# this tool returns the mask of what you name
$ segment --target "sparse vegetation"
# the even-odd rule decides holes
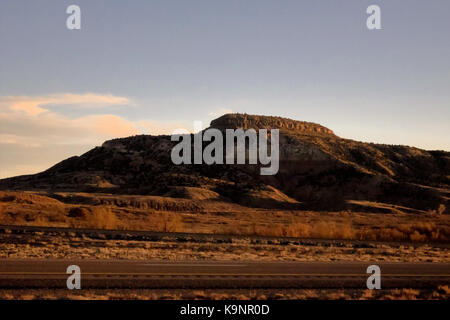
[[[277,224],[260,226],[256,225],[245,227],[238,226],[234,228],[227,229],[224,233],[243,235],[252,235],[278,237],[294,237],[303,238],[326,239],[360,240],[379,241],[395,241],[428,242],[432,241],[445,242],[450,241],[450,228],[447,226],[441,226],[434,223],[415,223],[403,224],[393,227],[389,226],[381,227],[358,227],[354,225],[349,221],[345,222],[320,221],[315,223],[296,222],[288,224]]]
[[[89,226],[93,228],[102,229],[117,229],[118,225],[118,221],[115,215],[110,208],[106,207],[92,207],[92,215],[88,220]]]
[[[450,251],[447,246],[428,244],[386,243],[369,242],[365,243],[340,240],[335,241],[319,240],[289,240],[285,238],[258,239],[250,237],[222,236],[181,236],[177,234],[169,234],[158,236],[152,236],[132,234],[125,232],[119,234],[106,231],[95,232],[82,230],[76,231],[36,231],[26,234],[2,227],[0,234],[0,259],[11,258],[19,259],[34,258],[81,259],[121,259],[144,260],[192,260],[285,261],[373,261],[408,262],[450,262]]]
[[[409,299],[420,300],[424,299],[431,300],[448,300],[450,297],[448,290],[448,286],[439,286],[438,288],[430,290],[420,290],[408,288],[402,289],[371,290],[351,289],[238,289],[206,289],[202,290],[180,289],[117,289],[113,290],[107,289],[89,289],[77,290],[78,292],[62,289],[51,289],[46,290],[40,289],[4,289],[0,290],[0,299],[9,300],[32,300],[36,299],[43,300],[65,299],[78,300],[121,300],[125,299],[140,300],[237,300],[263,300],[294,299],[309,300],[313,299],[330,300],[342,299],[351,300],[402,300]]]
[[[101,207],[93,206],[88,208],[84,207],[74,207],[69,209],[68,218],[68,224],[70,227],[81,228],[106,229],[117,229],[119,225],[116,215],[112,212],[111,208],[107,207]]]
[[[183,229],[183,225],[182,220],[180,216],[176,214],[166,212],[158,213],[159,217],[157,220],[156,229],[153,231],[170,232],[180,232],[184,231]]]
[[[450,215],[429,213],[397,206],[392,208],[385,204],[366,202],[364,206],[386,209],[384,213],[353,212],[349,210],[336,212],[317,212],[313,211],[253,209],[230,204],[216,199],[191,200],[157,197],[128,197],[122,198],[103,195],[57,195],[61,201],[43,194],[16,192],[0,193],[0,224],[109,229],[199,233],[249,235],[280,237],[382,241],[425,242],[450,242]],[[178,211],[165,210],[163,209],[177,207]],[[194,207],[201,208],[196,211],[190,211]],[[79,204],[74,204],[74,199],[78,199]],[[440,211],[444,211],[444,206],[440,206]]]

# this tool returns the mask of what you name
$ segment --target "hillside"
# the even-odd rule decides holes
[[[418,210],[435,210],[449,206],[450,190],[450,153],[443,151],[427,151],[412,147],[365,143],[338,137],[329,129],[317,124],[277,117],[257,116],[241,114],[227,114],[211,122],[211,127],[221,130],[228,128],[255,128],[280,129],[280,157],[279,172],[274,176],[260,176],[258,165],[173,165],[170,158],[170,150],[175,143],[170,141],[170,136],[158,136],[142,135],[108,141],[80,156],[67,159],[39,174],[23,176],[0,180],[0,190],[44,190],[54,192],[90,192],[135,195],[146,195],[193,199],[208,198],[254,207],[265,207],[302,208],[333,211],[356,207],[361,211],[369,204],[380,203]]]

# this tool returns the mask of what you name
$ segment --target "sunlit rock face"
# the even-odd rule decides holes
[[[262,116],[242,114],[225,114],[211,122],[211,127],[223,130],[226,129],[241,128],[245,130],[250,128],[255,129],[278,129],[283,132],[288,131],[288,132],[306,134],[329,135],[334,135],[333,131],[320,125],[314,123],[294,120],[286,118],[266,116]]]

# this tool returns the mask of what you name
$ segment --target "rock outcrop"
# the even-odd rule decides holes
[[[286,118],[266,116],[259,116],[243,114],[226,114],[210,122],[210,127],[223,130],[229,128],[241,128],[245,130],[250,128],[257,129],[278,129],[283,132],[317,135],[334,135],[333,131],[327,128],[315,123],[294,120]]]
[[[366,143],[340,138],[330,130],[317,124],[276,117],[256,116],[241,114],[227,114],[211,122],[211,127],[222,129],[235,128],[251,128],[280,129],[280,161],[278,173],[274,176],[259,176],[259,165],[173,165],[170,156],[174,143],[169,136],[156,136],[142,135],[108,141],[79,157],[73,157],[59,163],[42,173],[0,180],[0,189],[37,190],[56,190],[164,196],[187,193],[179,192],[179,188],[197,188],[192,190],[201,190],[241,204],[248,204],[249,194],[254,199],[271,198],[270,203],[291,203],[298,201],[306,208],[329,210],[342,210],[350,200],[383,202],[423,210],[436,210],[441,204],[450,207],[450,153],[443,151],[428,151],[411,147]],[[259,192],[259,196],[255,198],[255,192]],[[258,205],[253,201],[252,206]]]

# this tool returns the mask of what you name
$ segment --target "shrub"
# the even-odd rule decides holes
[[[88,216],[88,226],[93,228],[104,229],[113,229],[117,228],[118,224],[118,220],[116,216],[109,207],[91,207],[92,214]]]
[[[89,212],[89,210],[85,208],[81,207],[73,207],[72,209],[71,207],[68,213],[68,217],[73,218],[86,218]]]
[[[161,213],[158,220],[156,224],[157,231],[166,232],[179,232],[183,231],[183,225],[181,217],[179,215],[166,212]]]

